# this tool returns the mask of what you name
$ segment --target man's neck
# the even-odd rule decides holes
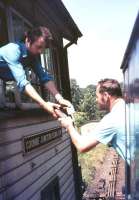
[[[116,104],[123,98],[118,97],[120,98],[118,98],[112,97],[110,101],[110,112],[115,105]]]

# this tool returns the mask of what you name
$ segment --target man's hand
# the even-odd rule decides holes
[[[55,112],[58,117],[59,118],[63,118],[68,116],[65,114],[65,113],[58,109],[55,109]]]
[[[61,106],[70,107],[72,106],[71,102],[63,98],[62,98],[61,99],[60,98],[58,102]]]
[[[59,110],[58,109],[61,107],[59,106],[61,105],[50,102],[45,102],[44,104],[43,102],[42,108],[48,112],[53,115],[54,118],[58,118],[59,116],[56,114],[55,109]]]
[[[58,120],[59,121],[60,121],[62,127],[67,128],[70,126],[73,126],[73,122],[72,118],[68,116],[63,112],[61,110],[55,109],[55,112],[58,117],[59,117]]]
[[[73,121],[71,117],[66,116],[66,117],[59,118],[58,121],[60,121],[62,127],[67,128],[65,129],[70,129],[68,128],[73,127]]]
[[[64,99],[60,99],[59,102],[63,111],[68,115],[73,116],[73,115],[75,111],[74,107],[73,106],[70,101],[67,100],[63,98]]]
[[[71,102],[63,98],[61,94],[57,93],[55,96],[56,101],[62,106],[69,107],[73,106],[72,105]]]

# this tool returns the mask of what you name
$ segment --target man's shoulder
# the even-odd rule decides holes
[[[110,112],[111,115],[117,115],[118,113],[121,114],[125,113],[125,110],[126,106],[124,105],[126,105],[124,100],[123,99],[119,99],[117,103],[116,101],[116,105],[115,103],[114,106],[113,106],[111,111]]]
[[[9,51],[16,51],[14,50],[19,51],[20,51],[19,45],[16,43],[11,42],[1,47],[0,50]]]
[[[111,112],[107,113],[100,121],[100,123],[111,123],[112,119],[112,116]]]
[[[124,100],[120,100],[117,104],[111,111],[112,112],[107,113],[102,119],[101,121],[102,123],[115,124],[116,122],[116,125],[119,121],[120,123],[123,122],[125,119],[125,104]]]

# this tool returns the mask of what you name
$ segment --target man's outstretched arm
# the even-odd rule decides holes
[[[47,82],[44,84],[45,89],[49,90],[51,94],[55,97],[56,101],[61,105],[65,106],[70,107],[71,105],[70,101],[67,100],[62,97],[62,96],[57,89],[55,84],[54,81],[51,80]]]
[[[56,114],[61,118],[57,119],[59,120],[62,126],[62,127],[66,128],[70,136],[73,143],[80,152],[86,152],[93,148],[98,144],[101,142],[97,141],[94,137],[93,139],[93,135],[92,133],[84,135],[80,135],[74,127],[73,124],[73,122],[71,118],[72,117],[68,117],[58,110],[55,110]]]
[[[87,152],[93,148],[98,144],[99,144],[99,142],[93,138],[91,136],[91,132],[89,136],[88,134],[86,135],[80,135],[76,130],[73,125],[69,125],[67,128],[67,130],[71,137],[73,143],[79,151],[83,153],[86,152]]]
[[[53,117],[57,118],[57,116],[55,112],[55,108],[59,109],[60,106],[57,104],[49,102],[44,101],[34,88],[33,88],[31,84],[27,84],[25,87],[25,90],[24,90],[26,94],[30,97],[36,102],[41,106],[39,107],[41,107],[45,110],[53,115]]]

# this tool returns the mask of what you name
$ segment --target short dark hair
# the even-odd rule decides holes
[[[39,37],[43,37],[45,41],[49,41],[53,39],[52,36],[52,35],[49,29],[43,26],[38,26],[40,27],[36,27],[26,32],[25,33],[25,37],[23,38],[28,38],[31,44],[35,42]]]
[[[122,97],[122,92],[120,84],[117,80],[113,79],[111,79],[105,78],[107,79],[103,79],[98,82],[99,87],[100,85],[99,89],[99,93],[102,93],[107,92],[109,95],[118,97]]]

